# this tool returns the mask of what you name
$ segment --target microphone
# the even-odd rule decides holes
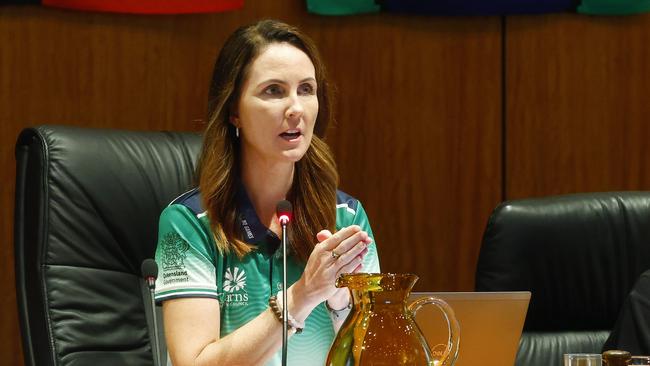
[[[289,201],[285,200],[278,202],[277,206],[276,207],[276,213],[279,221],[281,225],[286,225],[291,221],[292,217],[292,205]]]
[[[149,258],[142,261],[141,270],[142,276],[146,282],[150,293],[150,303],[154,329],[154,340],[152,344],[152,350],[154,354],[155,366],[162,366],[160,359],[159,348],[159,344],[158,328],[154,296],[155,282],[158,275],[158,267],[156,261]]]
[[[154,259],[145,259],[142,263],[141,268],[141,272],[143,277],[147,283],[150,290],[155,289],[155,282],[157,278],[158,272],[158,268],[157,264]]]
[[[291,220],[293,211],[292,208],[292,204],[286,200],[281,200],[276,207],[276,215],[282,228],[282,241],[283,275],[282,284],[283,300],[283,322],[282,345],[282,365],[287,366],[287,355],[288,321],[288,311],[287,288],[287,227]]]

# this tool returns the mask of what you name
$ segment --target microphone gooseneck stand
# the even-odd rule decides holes
[[[282,230],[282,246],[283,268],[283,280],[282,284],[283,298],[283,323],[282,346],[282,365],[285,366],[287,365],[287,356],[288,334],[288,311],[287,288],[287,224],[288,220],[281,220]]]
[[[152,351],[154,358],[154,366],[163,366],[160,359],[158,329],[155,302],[155,284],[158,274],[158,266],[154,259],[145,259],[141,266],[142,275],[146,282],[149,289],[150,300],[149,303],[153,322],[154,332],[152,342]]]
[[[282,323],[283,327],[282,338],[282,366],[287,366],[288,330],[288,311],[287,288],[287,227],[291,220],[292,213],[293,213],[292,205],[288,200],[279,201],[276,207],[276,214],[282,229],[282,236],[281,240],[283,264],[282,287]]]
[[[161,363],[159,347],[158,338],[158,326],[157,322],[155,302],[154,298],[154,294],[155,284],[149,287],[150,293],[150,305],[152,313],[153,324],[154,328],[154,336],[153,345],[152,349],[154,353],[156,362],[156,366],[163,366]]]

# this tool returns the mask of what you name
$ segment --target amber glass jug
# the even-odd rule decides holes
[[[435,366],[450,366],[454,364],[458,355],[460,335],[460,328],[451,308],[442,300],[431,297],[421,298],[407,306],[407,298],[418,277],[412,274],[359,274],[344,274],[336,280],[336,287],[349,287],[353,302],[353,309],[344,322],[335,339],[327,357],[326,366],[377,366],[381,365],[392,366],[400,365]],[[434,355],[414,319],[415,313],[423,306],[429,304],[436,305],[443,313],[447,321],[449,336],[447,349],[440,355]]]

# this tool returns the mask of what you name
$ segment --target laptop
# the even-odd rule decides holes
[[[409,303],[420,297],[433,296],[446,301],[453,309],[460,325],[460,343],[459,356],[454,366],[510,366],[514,364],[521,334],[531,296],[531,292],[413,292],[409,298]],[[416,314],[416,321],[434,354],[444,352],[448,338],[447,325],[440,309],[436,306],[425,305]]]

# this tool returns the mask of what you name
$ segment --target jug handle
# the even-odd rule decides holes
[[[422,297],[408,305],[408,309],[412,314],[414,318],[418,310],[425,305],[436,305],[442,312],[447,323],[449,334],[448,343],[440,362],[433,364],[444,366],[449,365],[453,365],[458,357],[460,337],[460,327],[453,310],[446,302],[441,299],[430,297]]]

